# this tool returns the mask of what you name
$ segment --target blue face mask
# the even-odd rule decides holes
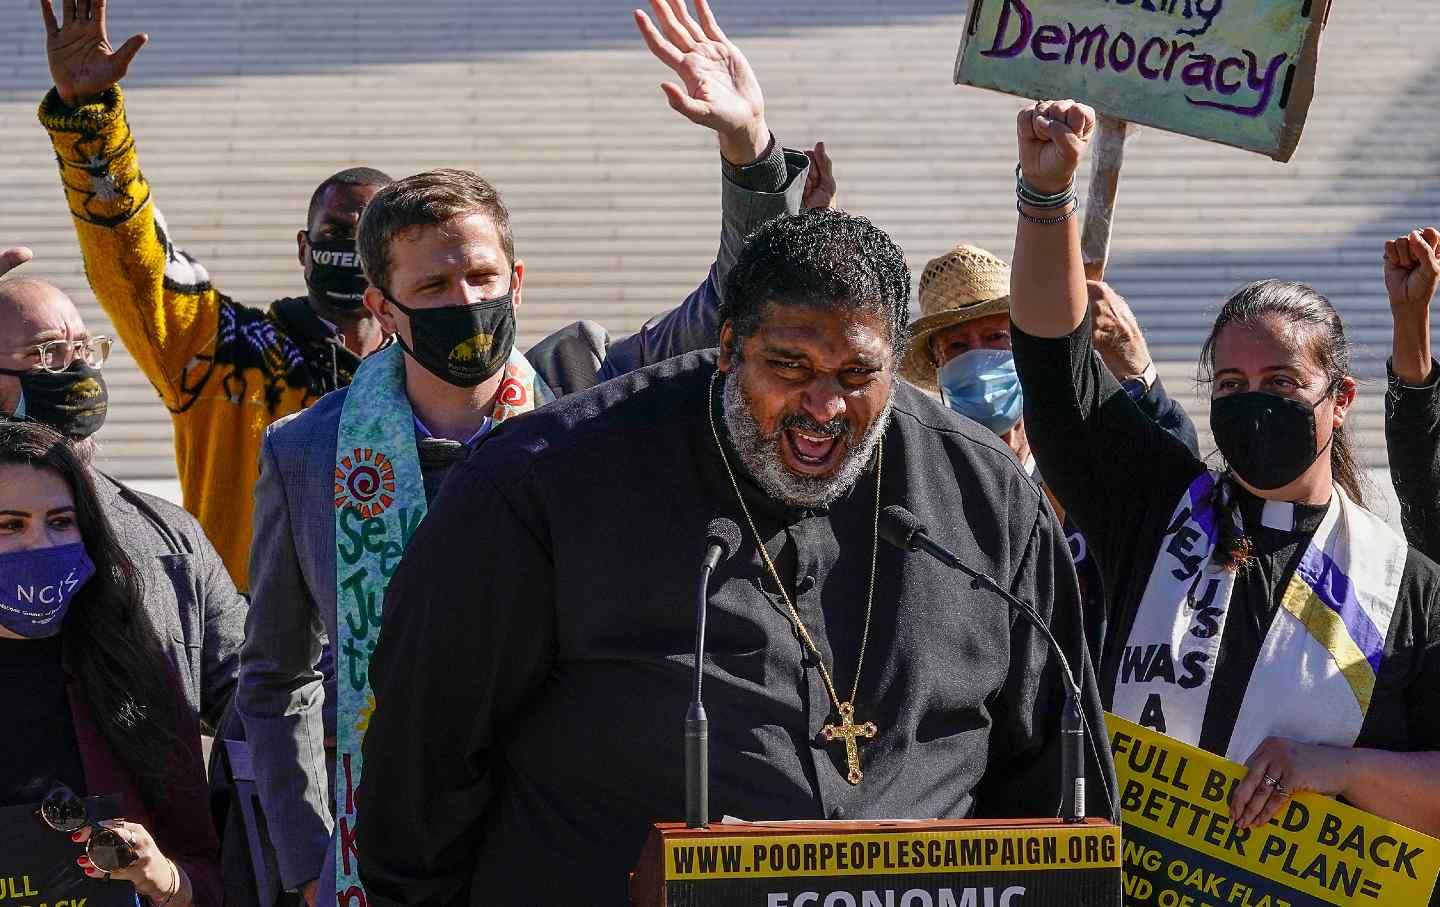
[[[96,572],[83,544],[75,543],[45,548],[22,550],[0,555],[0,625],[21,636],[34,639],[54,636],[59,632],[65,615],[75,595]]]
[[[937,379],[944,402],[953,410],[978,422],[998,435],[1002,435],[1018,424],[1023,412],[1023,398],[1012,351],[1007,350],[975,349],[955,357],[938,370]]]

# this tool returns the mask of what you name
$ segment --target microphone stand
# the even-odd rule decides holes
[[[989,576],[971,568],[950,551],[932,540],[924,529],[912,533],[908,539],[911,550],[923,550],[944,564],[970,577],[970,587],[975,590],[984,589],[997,595],[1023,614],[1045,637],[1058,661],[1067,689],[1067,701],[1061,717],[1062,793],[1061,817],[1068,823],[1084,822],[1086,812],[1085,771],[1084,761],[1085,733],[1081,690],[1061,646],[1033,606],[1013,595]]]
[[[702,703],[701,688],[703,674],[704,644],[707,610],[708,582],[714,565],[708,557],[703,566],[699,586],[696,616],[695,670],[693,683],[694,695],[685,720],[684,743],[687,827],[695,828],[709,827],[708,720]]]

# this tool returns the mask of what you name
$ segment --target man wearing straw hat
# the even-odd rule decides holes
[[[1010,268],[1003,260],[976,246],[962,244],[927,263],[919,283],[920,317],[911,324],[912,345],[900,368],[902,376],[915,385],[940,394],[949,408],[986,426],[1006,442],[1034,479],[1044,487],[1028,445],[1023,418],[1023,395],[1012,356],[1009,310]],[[1145,413],[1192,450],[1199,449],[1195,429],[1182,407],[1167,395],[1157,375],[1140,327],[1126,301],[1104,282],[1089,282],[1096,346],[1106,366],[1121,381],[1131,399]],[[1104,630],[1104,608],[1088,606],[1101,598],[1100,576],[1083,538],[1047,489],[1047,495],[1062,519],[1079,575],[1085,609],[1086,633],[1093,658],[1097,658]]]

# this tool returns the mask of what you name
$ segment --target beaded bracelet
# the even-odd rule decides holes
[[[1021,202],[1017,202],[1017,211],[1022,219],[1032,224],[1046,226],[1061,224],[1075,217],[1079,210],[1078,205],[1071,208],[1063,214],[1052,218],[1037,218],[1026,213]]]
[[[1050,209],[1064,207],[1076,198],[1073,185],[1063,192],[1055,195],[1042,196],[1035,193],[1020,182],[1017,186],[1017,196],[1018,200],[1034,208]]]
[[[1061,208],[1075,199],[1075,189],[1073,180],[1062,192],[1052,194],[1040,193],[1025,183],[1019,163],[1016,164],[1017,196],[1018,200],[1033,208],[1046,209]]]

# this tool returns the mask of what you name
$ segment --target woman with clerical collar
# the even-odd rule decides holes
[[[1434,834],[1440,827],[1440,678],[1440,569],[1364,507],[1359,471],[1343,428],[1356,396],[1341,319],[1324,295],[1305,285],[1266,280],[1242,288],[1223,305],[1200,356],[1211,393],[1211,426],[1225,467],[1216,471],[1144,416],[1093,353],[1072,178],[1095,126],[1094,111],[1073,102],[1043,102],[1024,110],[1019,119],[1019,221],[1012,290],[1013,348],[1025,395],[1029,439],[1048,483],[1089,541],[1102,571],[1110,627],[1099,672],[1102,694],[1114,713],[1250,767],[1231,800],[1231,817],[1243,828],[1267,822],[1298,789],[1340,796],[1364,810]]]
[[[37,813],[51,829],[76,841],[74,872],[130,884],[153,904],[171,907],[221,903],[217,840],[211,821],[196,718],[187,707],[143,608],[138,574],[103,516],[90,475],[65,439],[48,427],[33,422],[0,420],[0,704],[0,724],[19,733],[0,734],[0,807],[40,804]],[[118,795],[124,819],[88,816],[80,799],[88,795]]]

